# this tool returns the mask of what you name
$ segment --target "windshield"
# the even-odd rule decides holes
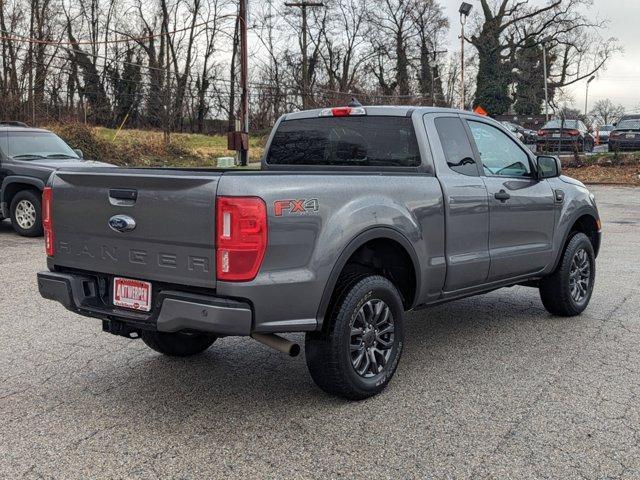
[[[602,131],[611,131],[615,128],[611,125],[603,125],[605,126],[601,126],[599,130]]]
[[[617,129],[640,129],[640,119],[630,119],[626,120],[623,120],[618,124]]]
[[[79,159],[78,155],[61,139],[56,135],[50,132],[42,131],[14,131],[8,130],[5,135],[0,136],[0,149],[6,156],[21,159],[46,158],[66,158]]]
[[[544,125],[543,129],[560,128],[566,128],[577,129],[579,125],[578,126],[578,121],[574,120],[564,120],[564,122],[561,120],[551,120]]]

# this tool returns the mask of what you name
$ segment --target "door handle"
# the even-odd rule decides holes
[[[117,206],[131,206],[135,205],[137,198],[138,192],[134,189],[119,189],[115,188],[113,189],[109,189],[109,201],[112,205]]]
[[[500,190],[500,191],[494,194],[495,199],[499,200],[504,203],[506,201],[509,199],[510,199],[510,194],[508,193],[504,190]]]

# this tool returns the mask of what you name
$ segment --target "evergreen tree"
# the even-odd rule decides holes
[[[537,115],[541,114],[544,97],[544,87],[543,60],[542,48],[538,45],[530,37],[522,49],[518,50],[516,57],[516,63],[517,69],[515,75],[515,101],[514,108],[516,113],[520,115]]]

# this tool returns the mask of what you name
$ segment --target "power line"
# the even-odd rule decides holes
[[[5,41],[18,41],[35,44],[39,44],[51,46],[80,45],[99,45],[135,42],[140,42],[163,36],[167,36],[208,25],[211,21],[207,21],[191,26],[185,27],[168,32],[164,32],[156,34],[141,36],[127,36],[127,38],[123,38],[111,40],[101,40],[95,41],[83,40],[63,42],[58,42],[19,35],[11,32],[11,37],[4,36],[0,36],[0,40]],[[6,35],[8,32],[3,31]],[[217,19],[224,18],[224,16]]]

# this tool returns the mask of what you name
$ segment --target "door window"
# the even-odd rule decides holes
[[[531,175],[531,169],[528,155],[506,134],[497,128],[486,123],[474,121],[468,121],[469,126],[478,150],[481,156],[481,160],[485,175],[494,176],[522,177]]]
[[[463,124],[460,118],[454,117],[435,118],[435,124],[444,152],[449,168],[458,173],[470,176],[478,176],[479,174],[474,157],[473,151]]]

